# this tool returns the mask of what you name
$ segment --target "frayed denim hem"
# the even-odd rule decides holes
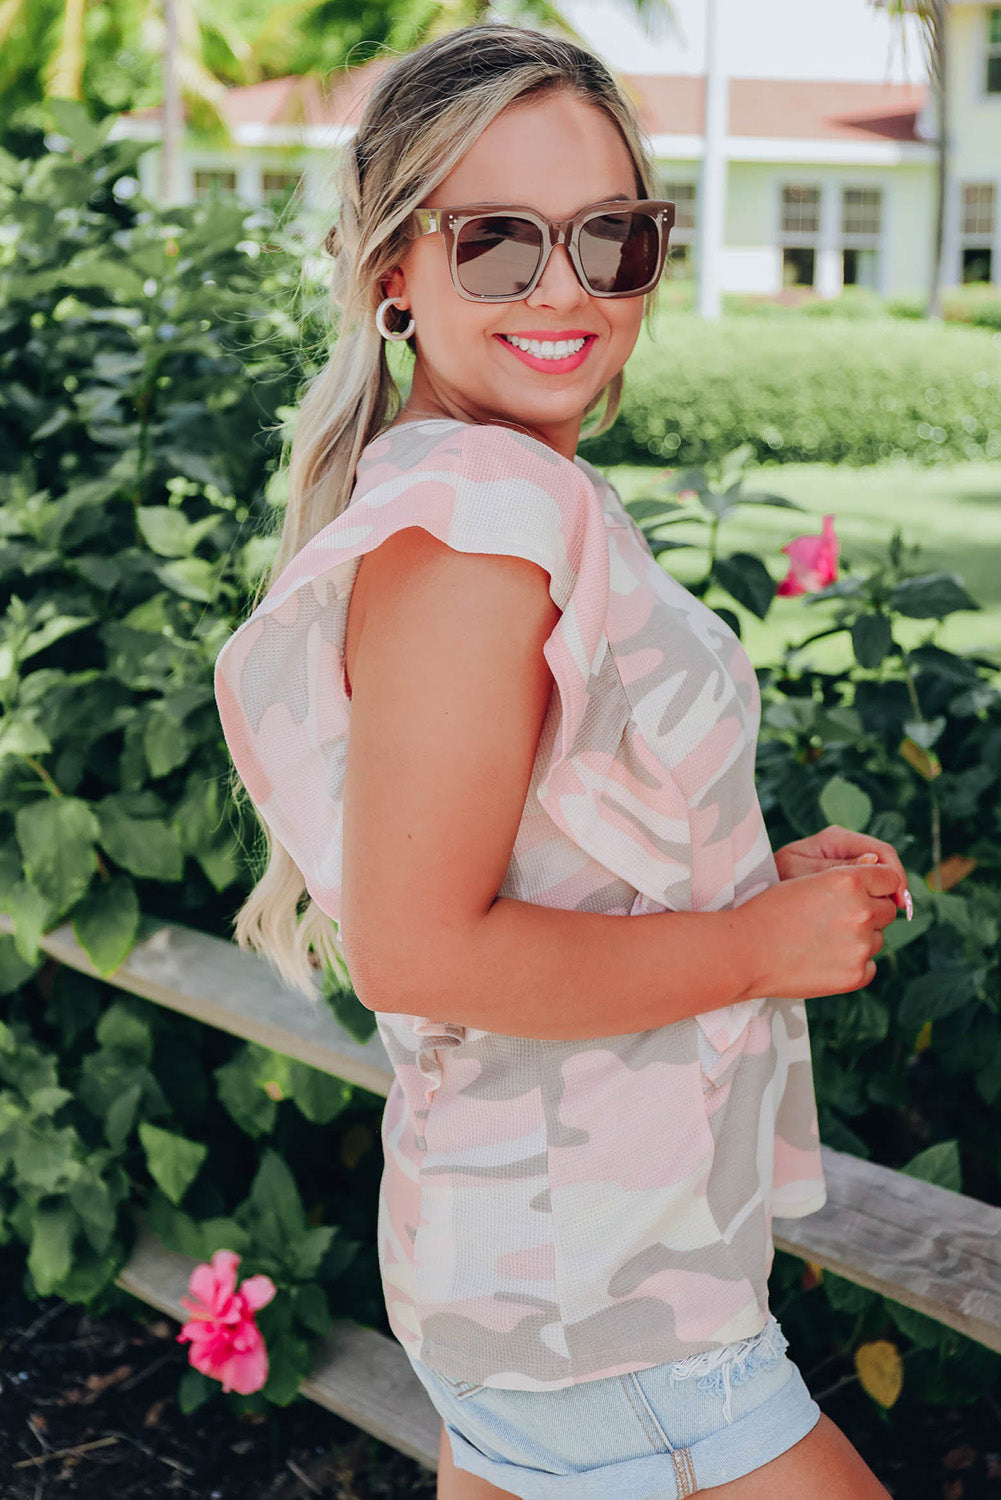
[[[767,1360],[776,1358],[789,1347],[789,1342],[773,1314],[769,1313],[767,1324],[758,1333],[736,1345],[729,1345],[690,1356],[669,1366],[669,1372],[672,1382],[696,1377],[698,1389],[724,1393],[724,1417],[728,1423],[732,1420],[731,1379],[734,1375],[741,1379]]]

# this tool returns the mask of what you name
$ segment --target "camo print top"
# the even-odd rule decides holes
[[[755,997],[651,1029],[587,1040],[549,1041],[498,1034],[452,1022],[429,998],[429,1016],[377,1013],[377,1024],[396,1075],[383,1114],[378,1253],[390,1327],[409,1353],[448,1378],[504,1388],[551,1389],[673,1361],[749,1338],[767,1325],[773,1216],[804,1216],[826,1203],[805,1003]],[[343,659],[348,602],[361,557],[402,527],[419,525],[456,550],[522,556],[543,567],[562,615],[543,648],[555,680],[513,853],[499,894],[554,907],[619,914],[736,907],[779,879],[753,782],[761,699],[754,670],[734,631],[660,566],[613,487],[588,463],[508,428],[432,418],[385,429],[363,451],[348,507],[300,551],[218,657],[215,694],[231,756],[254,804],[299,866],[312,897],[336,922],[340,915],[342,792],[351,711]]]

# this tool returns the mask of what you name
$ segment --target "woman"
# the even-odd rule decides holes
[[[389,1322],[443,1419],[437,1493],[446,1500],[514,1494],[529,1500],[636,1500],[708,1490],[749,1500],[784,1489],[799,1500],[863,1500],[888,1493],[810,1395],[767,1302],[772,1214],[810,1214],[825,1203],[804,999],[865,986],[907,880],[891,845],[835,827],[771,853],[752,779],[760,700],[752,664],[724,622],[660,568],[613,488],[575,451],[586,417],[615,418],[624,367],[661,273],[674,206],[658,199],[634,113],[601,62],[582,47],[539,31],[489,24],[459,29],[397,60],[380,76],[341,164],[333,294],[342,316],[334,356],[304,399],[293,446],[287,518],[269,592],[219,656],[216,697],[235,764],[269,834],[270,864],[237,920],[237,934],[309,990],[309,953],[334,954],[333,920],[357,994],[374,1012],[396,1075],[384,1113],[378,1247]],[[412,387],[402,407],[383,352],[393,338],[414,351]]]

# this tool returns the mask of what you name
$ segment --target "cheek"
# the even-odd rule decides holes
[[[644,310],[644,299],[640,298],[633,299],[627,298],[617,302],[612,302],[612,320],[619,337],[636,339],[641,329]]]

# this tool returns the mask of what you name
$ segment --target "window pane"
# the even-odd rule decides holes
[[[815,274],[815,251],[808,247],[786,247],[783,252],[783,287],[798,286],[813,286]]]
[[[995,192],[993,183],[981,183],[977,184],[964,184],[962,191],[962,234],[991,237],[994,229],[995,207]]]
[[[988,44],[994,46],[1001,45],[1001,7],[992,7],[988,14]]]
[[[222,196],[236,192],[236,171],[220,169],[197,169],[194,173],[194,189],[196,198],[209,198],[214,192]]]
[[[848,286],[858,286],[877,291],[877,253],[875,249],[857,248],[844,248],[843,253],[843,285]]]
[[[685,279],[694,276],[694,257],[693,246],[687,241],[675,245],[672,238],[665,267],[667,279]]]
[[[817,233],[819,223],[820,187],[787,186],[783,188],[782,213],[782,230],[791,233]]]
[[[695,203],[696,185],[693,181],[660,180],[658,195],[676,204],[675,223],[671,232],[672,243],[677,230],[693,230],[695,226]]]
[[[987,93],[1001,93],[1001,53],[988,58],[986,83]]]
[[[853,188],[845,187],[842,196],[842,229],[845,234],[864,234],[879,235],[881,226],[882,189],[877,188]]]
[[[262,172],[262,191],[265,198],[275,196],[290,197],[297,189],[301,180],[301,174],[294,171],[266,170]]]
[[[991,282],[992,253],[990,247],[965,247],[962,253],[962,280],[964,284],[976,282]]]

